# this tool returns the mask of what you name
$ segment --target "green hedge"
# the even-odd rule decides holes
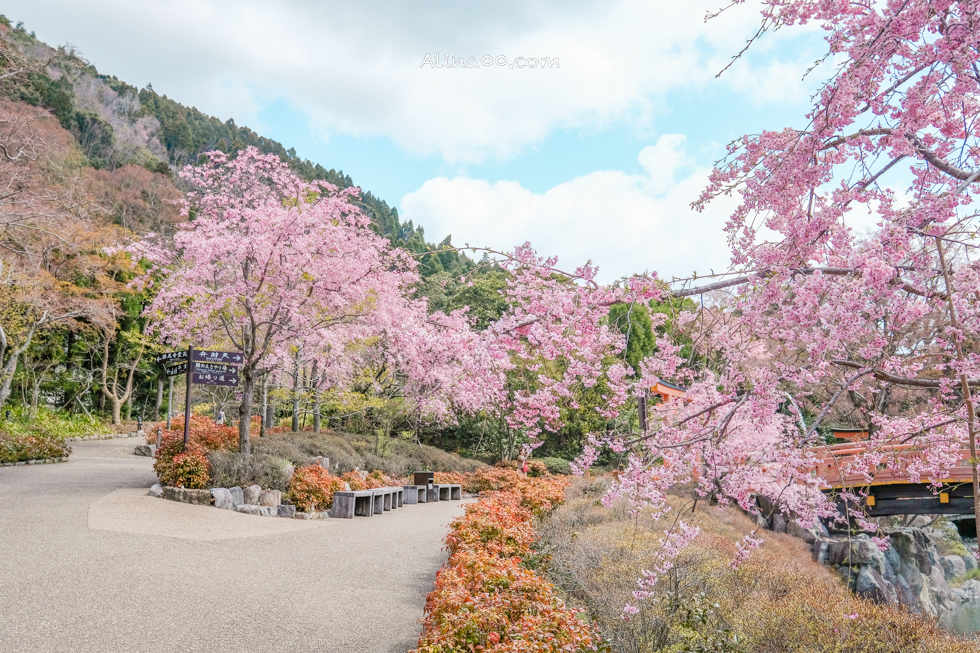
[[[0,463],[13,463],[26,461],[68,457],[71,452],[71,448],[64,440],[33,436],[13,436],[5,434],[0,434]]]
[[[111,429],[107,422],[90,418],[82,414],[72,415],[40,407],[33,416],[24,407],[10,407],[10,419],[6,418],[6,409],[0,409],[0,433],[18,437],[35,436],[45,438],[61,439],[102,435],[109,433]]]
[[[562,458],[556,457],[545,457],[538,460],[546,465],[549,473],[553,474],[570,475],[572,472],[570,462]]]

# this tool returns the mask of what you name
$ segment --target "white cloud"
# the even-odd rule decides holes
[[[731,199],[718,200],[702,213],[693,212],[689,206],[706,186],[709,169],[697,167],[683,149],[685,138],[682,134],[663,135],[654,146],[644,148],[638,156],[645,173],[632,175],[619,171],[597,171],[554,187],[539,195],[512,181],[490,182],[462,177],[432,179],[402,198],[402,218],[425,225],[429,238],[441,238],[451,231],[454,243],[508,250],[527,240],[542,254],[559,256],[559,267],[574,268],[590,259],[600,267],[600,280],[607,282],[621,276],[644,271],[657,271],[662,278],[687,277],[695,270],[701,275],[726,269],[730,257],[722,229],[734,206]]]
[[[303,0],[161,0],[150,3],[133,0],[8,0],[4,9],[13,20],[24,20],[44,38],[57,42],[73,41],[101,69],[140,86],[151,80],[157,90],[223,118],[231,116],[254,127],[262,103],[284,97],[310,117],[315,134],[385,135],[413,154],[440,154],[446,161],[473,162],[513,156],[557,128],[594,128],[624,120],[646,129],[665,92],[707,84],[760,22],[756,4],[735,7],[722,18],[704,23],[705,10],[717,8],[715,0],[696,2],[616,0],[600,3],[582,1],[462,3],[457,0],[431,0],[427,2],[310,2]],[[737,91],[769,101],[797,100],[803,85],[788,84],[794,65],[777,62],[777,67],[753,68],[749,60],[738,62],[720,82]],[[426,54],[438,53],[456,56],[558,57],[559,69],[516,70],[505,67],[441,70],[419,67]]]

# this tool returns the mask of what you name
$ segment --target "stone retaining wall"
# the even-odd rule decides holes
[[[845,584],[856,594],[880,603],[900,606],[934,616],[945,617],[961,603],[980,598],[980,581],[973,580],[962,582],[962,577],[978,566],[976,558],[964,545],[954,524],[941,520],[931,523],[931,518],[917,517],[906,527],[880,527],[880,534],[888,537],[889,547],[882,551],[868,534],[831,533],[823,523],[818,522],[813,529],[806,530],[799,527],[794,518],[777,513],[771,519],[757,518],[761,527],[799,537],[811,545],[814,559],[835,570]],[[950,582],[961,581],[962,587],[951,587]],[[772,506],[761,506],[764,514]]]

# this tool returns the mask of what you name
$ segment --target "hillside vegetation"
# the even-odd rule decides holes
[[[141,90],[112,75],[103,74],[74,51],[60,51],[38,40],[22,26],[14,27],[7,18],[0,16],[0,40],[5,51],[18,53],[35,66],[20,84],[8,85],[5,95],[9,98],[50,111],[73,136],[88,166],[109,172],[132,164],[168,176],[188,164],[196,164],[204,152],[218,150],[232,154],[251,146],[267,154],[275,154],[305,180],[324,180],[343,188],[355,186],[354,181],[342,172],[299,157],[294,149],[262,136],[246,126],[238,126],[233,119],[222,120],[157,93],[150,84]],[[426,242],[423,227],[400,221],[397,209],[368,191],[362,191],[359,205],[372,220],[375,230],[396,245],[417,254],[433,251],[430,255],[420,257],[423,275],[443,272],[457,276],[472,268],[473,262],[454,251],[441,251],[452,245],[449,236],[437,245]]]
[[[735,508],[712,506],[677,493],[671,497],[670,523],[679,512],[687,524],[701,528],[697,538],[673,560],[673,566],[659,579],[652,596],[639,602],[633,596],[639,578],[662,559],[665,524],[629,514],[622,503],[610,510],[599,503],[608,489],[609,479],[576,479],[563,504],[538,527],[547,577],[592,619],[616,652],[692,651],[845,653],[965,653],[976,650],[976,642],[968,642],[943,631],[934,619],[853,596],[829,568],[814,562],[805,542],[787,534],[764,532],[762,545],[736,566],[738,547],[746,536],[756,535],[754,522]],[[636,613],[623,612],[626,605],[635,605]]]

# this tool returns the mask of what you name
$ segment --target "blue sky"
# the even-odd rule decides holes
[[[584,1],[471,3],[327,2],[236,0],[161,0],[152,4],[133,0],[8,0],[4,12],[51,44],[73,43],[99,70],[141,87],[150,81],[157,91],[223,119],[231,118],[297,150],[300,155],[349,174],[357,184],[398,207],[402,217],[424,227],[431,242],[452,233],[454,243],[507,249],[526,240],[571,268],[590,259],[600,266],[603,280],[645,270],[681,276],[726,268],[727,251],[721,229],[736,200],[719,200],[701,215],[687,208],[705,185],[711,165],[733,138],[765,128],[802,126],[814,85],[827,71],[801,82],[805,69],[824,52],[820,32],[786,30],[767,36],[719,80],[714,77],[759,25],[758,7],[750,3],[706,24],[702,18],[718,3],[614,0],[602,4]],[[438,52],[463,58],[504,55],[511,64],[519,57],[558,57],[559,66],[533,70],[491,65],[473,69],[437,70],[423,63]]]

